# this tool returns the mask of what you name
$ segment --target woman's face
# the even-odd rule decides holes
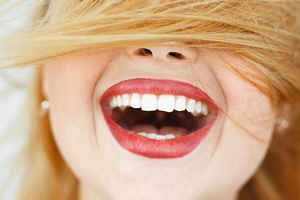
[[[80,181],[80,199],[110,199],[114,200],[127,199],[138,200],[142,199],[173,200],[214,200],[218,199],[231,200],[235,198],[239,190],[254,172],[265,155],[272,133],[275,117],[268,98],[257,89],[231,71],[227,63],[239,68],[248,68],[247,64],[233,56],[225,53],[222,56],[227,62],[209,51],[161,44],[161,46],[156,46],[116,49],[79,56],[66,58],[47,63],[44,69],[44,91],[51,105],[49,114],[54,137],[63,156]]]

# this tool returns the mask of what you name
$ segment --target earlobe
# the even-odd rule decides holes
[[[42,82],[41,80],[42,86],[42,93],[45,99],[48,99],[49,93],[49,89],[48,68],[47,64],[46,64],[42,66],[41,67],[41,78]]]
[[[42,65],[39,70],[40,76],[39,75],[40,80],[40,84],[41,84],[40,88],[42,97],[40,104],[40,111],[39,113],[41,117],[45,116],[48,112],[49,111],[50,103],[48,100],[49,92],[49,84],[48,79],[49,81],[48,74],[48,68],[46,65]]]
[[[278,116],[275,123],[275,129],[278,134],[283,134],[289,126],[290,124],[289,119],[290,107],[288,103],[287,102],[283,102]]]

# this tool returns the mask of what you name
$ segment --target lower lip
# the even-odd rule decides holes
[[[209,124],[197,131],[190,134],[189,135],[167,140],[159,140],[149,139],[145,137],[135,134],[137,133],[130,132],[124,129],[117,124],[110,118],[108,116],[104,116],[110,129],[112,134],[118,143],[125,149],[135,154],[150,158],[158,158],[162,159],[175,158],[183,157],[193,151],[201,142],[204,139],[213,123]]]
[[[179,137],[173,139],[161,140],[156,140],[147,138],[139,135],[133,132],[126,130],[113,121],[108,115],[104,107],[104,116],[111,132],[113,136],[119,144],[122,147],[132,153],[142,156],[150,158],[157,158],[162,159],[177,158],[182,157],[192,152],[203,140],[208,133],[210,129],[213,126],[214,120],[200,129],[188,135]],[[177,85],[176,89],[183,88],[182,93],[178,93],[176,90],[176,95],[184,95],[191,98],[193,97],[186,95],[184,91],[196,90],[188,95],[198,96],[201,98],[194,98],[198,100],[201,99],[211,106],[209,108],[213,108],[216,112],[215,105],[211,105],[211,101],[207,95],[197,88],[189,84],[176,81],[165,80],[147,79],[133,79],[121,82],[115,85],[110,88],[105,92],[100,100],[100,103],[104,101],[107,97],[115,95],[128,93],[132,93],[133,82],[136,88],[137,86],[139,91],[144,91],[138,93],[146,93],[143,88],[144,87],[152,94],[173,94],[170,92],[166,93],[165,89],[161,89],[162,82],[166,85],[174,84]],[[152,83],[150,85],[155,86],[155,88],[149,88],[148,81]]]

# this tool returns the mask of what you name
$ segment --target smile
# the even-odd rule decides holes
[[[112,86],[101,96],[100,103],[103,110],[104,116],[113,136],[120,145],[125,149],[135,154],[151,158],[178,158],[186,155],[195,149],[205,137],[216,119],[218,112],[217,108],[208,95],[198,88],[190,84],[178,81],[170,80],[146,79],[138,78],[123,81]]]

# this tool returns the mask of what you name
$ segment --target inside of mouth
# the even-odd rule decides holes
[[[188,135],[189,134],[200,129],[207,124],[207,117],[203,115],[198,116],[194,116],[190,113],[186,111],[174,111],[169,113],[162,111],[143,111],[140,109],[135,109],[130,107],[122,108],[113,108],[110,113],[110,118],[114,121],[120,126],[125,129],[132,132],[139,133],[154,133],[158,135],[163,135],[172,134],[176,136],[176,137]]]

